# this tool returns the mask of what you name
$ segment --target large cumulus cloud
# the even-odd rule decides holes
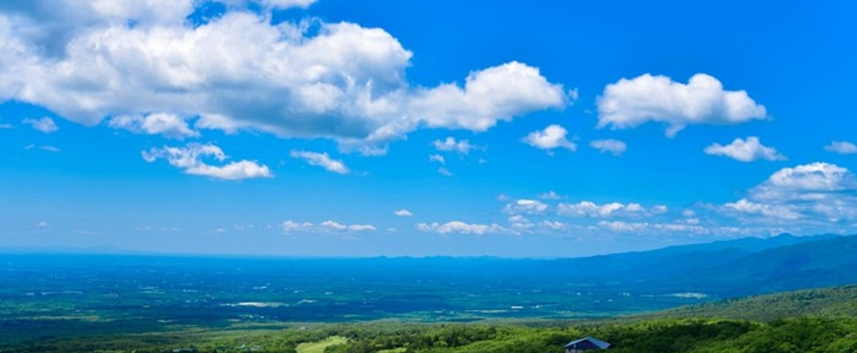
[[[767,117],[766,107],[757,103],[743,90],[733,91],[725,90],[722,83],[713,76],[700,73],[691,77],[687,83],[676,82],[667,76],[645,74],[632,79],[625,78],[606,86],[597,103],[599,116],[598,127],[611,127],[617,129],[633,128],[650,121],[666,124],[666,136],[674,136],[688,125],[697,124],[717,124],[722,125],[742,123],[758,119],[763,119]]]
[[[368,28],[352,23],[328,23],[311,19],[298,22],[273,23],[265,10],[256,13],[240,6],[248,1],[226,1],[227,11],[199,24],[188,19],[201,3],[187,0],[105,1],[100,0],[6,1],[0,7],[0,100],[15,99],[43,106],[69,120],[91,126],[114,117],[159,114],[193,122],[194,129],[216,129],[232,132],[247,130],[260,131],[286,138],[330,138],[346,148],[358,148],[371,152],[383,152],[385,144],[421,127],[485,131],[496,124],[533,111],[566,106],[569,98],[561,85],[549,82],[536,68],[516,61],[470,72],[462,82],[429,87],[409,85],[405,72],[413,55],[395,37],[381,28]],[[262,9],[308,6],[312,1],[263,1]]]

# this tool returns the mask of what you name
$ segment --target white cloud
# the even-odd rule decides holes
[[[833,164],[818,162],[790,168],[784,168],[774,173],[764,182],[748,191],[745,197],[737,201],[725,204],[721,209],[725,213],[737,216],[746,222],[769,224],[787,220],[792,227],[808,224],[831,226],[844,223],[851,223],[857,220],[857,177],[847,169]]]
[[[454,151],[460,154],[468,154],[471,150],[477,148],[470,144],[468,140],[463,140],[457,141],[452,137],[448,137],[444,140],[435,140],[433,143],[434,147],[439,151],[450,152]]]
[[[655,214],[661,214],[665,213],[669,210],[668,209],[666,205],[656,205],[649,208],[649,212]],[[631,210],[631,206],[634,205],[641,207],[641,211],[646,211],[638,204],[630,204],[626,207]]]
[[[564,198],[564,197],[558,194],[552,190],[549,191],[544,193],[539,194],[537,198],[548,200],[556,200]]]
[[[247,130],[267,132],[283,138],[324,138],[336,140],[342,149],[355,149],[370,154],[384,153],[387,143],[421,127],[485,131],[498,123],[538,110],[563,108],[569,100],[563,86],[548,82],[538,69],[516,61],[470,72],[463,84],[447,83],[433,88],[410,85],[405,74],[412,55],[394,36],[380,28],[368,28],[352,23],[327,23],[313,18],[299,23],[271,23],[270,14],[260,14],[238,7],[231,7],[222,15],[197,25],[185,20],[199,2],[188,0],[166,1],[116,1],[35,0],[20,4],[0,5],[0,100],[18,100],[45,107],[65,118],[91,127],[111,116],[145,116],[153,111],[184,118],[197,117],[196,129],[217,129],[232,133]],[[312,0],[267,0],[263,7],[308,6]],[[235,0],[227,3],[238,5],[244,2]]]
[[[847,169],[833,164],[817,162],[790,168],[784,168],[774,173],[766,182],[752,190],[754,197],[762,199],[779,199],[799,193],[807,194],[844,192],[854,190],[857,186],[854,175]],[[816,195],[809,198],[815,199]]]
[[[751,136],[744,140],[737,138],[729,145],[722,145],[715,143],[705,148],[704,152],[711,155],[726,156],[742,162],[750,162],[758,160],[778,161],[782,161],[787,159],[784,155],[780,154],[776,149],[762,145],[758,137]]]
[[[25,146],[26,151],[27,150],[31,150],[37,148],[43,151],[56,153],[61,152],[61,151],[62,150],[57,147],[49,145],[45,145],[37,146],[33,144],[32,144]]]
[[[509,226],[516,234],[533,234],[554,235],[559,231],[563,231],[567,230],[569,226],[563,222],[544,220],[540,222],[534,222],[523,216],[518,214],[509,216],[508,220]]]
[[[415,226],[420,231],[424,232],[437,233],[442,235],[457,234],[470,234],[475,235],[498,234],[515,234],[508,229],[494,223],[490,224],[470,224],[459,221],[452,221],[442,224],[435,222],[430,224],[426,223],[420,223]]]
[[[571,204],[563,203],[558,206],[558,213],[562,215],[581,217],[606,217],[617,211],[625,208],[625,205],[616,202],[602,205],[598,205],[589,201],[582,201],[576,204]]]
[[[515,229],[524,230],[530,229],[536,226],[530,220],[525,217],[521,215],[512,215],[507,220],[510,226]]]
[[[342,161],[331,159],[327,153],[320,153],[314,152],[293,150],[289,153],[291,157],[304,160],[309,164],[315,166],[319,166],[331,172],[342,174],[346,174],[351,173],[349,169]]]
[[[413,216],[412,212],[406,209],[399,209],[401,210],[397,210],[393,211],[393,214],[399,217],[409,217]]]
[[[764,119],[767,113],[764,106],[756,103],[744,90],[736,91],[726,91],[720,81],[708,74],[695,74],[687,84],[673,81],[668,77],[645,74],[632,79],[622,79],[615,83],[607,85],[597,101],[599,115],[598,128],[609,126],[615,129],[633,128],[650,121],[663,123],[667,125],[666,135],[671,137],[688,125],[695,124],[714,124],[718,125],[743,123],[756,119]]]
[[[834,152],[840,154],[857,154],[857,146],[851,142],[843,141],[833,141],[823,149],[827,151]]]
[[[615,202],[599,205],[590,201],[582,201],[578,203],[562,203],[557,206],[557,213],[564,216],[597,218],[619,216],[649,216],[666,213],[668,208],[663,205],[655,205],[648,209],[637,203],[624,204]]]
[[[274,9],[303,8],[307,8],[318,0],[214,0],[218,2],[233,6],[246,6],[250,4],[257,4],[269,10]]]
[[[266,6],[281,9],[286,9],[294,7],[307,8],[318,0],[261,0],[261,3]]]
[[[373,226],[369,224],[356,224],[352,225],[349,225],[348,228],[349,230],[357,232],[370,231],[376,231],[377,229]]]
[[[579,98],[579,89],[577,88],[573,88],[575,89],[572,89],[567,92],[568,96],[572,102],[577,101]]]
[[[287,220],[281,224],[282,230],[287,233],[296,232],[304,232],[313,229],[314,225],[313,223],[305,222],[296,222],[291,220]]]
[[[648,223],[636,222],[612,221],[602,221],[598,223],[598,226],[609,230],[623,232],[639,231],[645,229],[650,225]]]
[[[568,225],[564,223],[556,221],[550,221],[544,220],[546,221],[539,222],[538,225],[543,228],[545,229],[552,230],[564,230],[568,228]]]
[[[319,224],[320,227],[327,228],[338,231],[351,231],[356,232],[371,231],[375,231],[377,230],[373,225],[369,224],[355,224],[347,225],[343,224],[333,221],[328,220],[323,222]]]
[[[162,135],[165,137],[181,140],[188,137],[199,137],[199,132],[190,128],[186,120],[174,114],[164,113],[141,115],[123,115],[114,117],[107,122],[111,128],[128,130],[134,133],[154,135]]]
[[[233,162],[219,166],[210,165],[203,159],[211,159],[217,162],[222,163],[229,158],[219,147],[211,144],[201,144],[193,143],[183,147],[174,147],[152,148],[141,153],[144,160],[151,163],[159,159],[166,159],[172,166],[182,169],[186,174],[206,176],[217,179],[228,180],[238,180],[256,178],[270,178],[274,176],[266,165],[261,165],[254,161],[244,160]]]
[[[553,84],[547,81],[537,69],[518,62],[512,62],[471,73],[466,79],[463,89],[454,84],[444,84],[432,89],[424,89],[416,92],[407,109],[419,117],[420,121],[430,127],[438,127],[479,131],[484,131],[493,126],[499,121],[508,121],[515,117],[532,111],[564,107],[569,101],[561,85]]]
[[[0,129],[13,129],[14,127],[13,125],[6,123],[0,123]]]
[[[724,204],[725,208],[730,209],[738,213],[745,214],[751,214],[782,219],[792,220],[800,218],[801,214],[791,207],[784,205],[761,203],[757,203],[746,199],[742,199],[735,202]]]
[[[44,118],[37,119],[27,118],[22,120],[22,124],[30,125],[34,129],[43,133],[48,134],[58,131],[58,127],[55,123],[52,118],[48,117],[42,117]]]
[[[448,177],[452,177],[454,175],[448,169],[444,167],[440,167],[439,169],[438,167],[438,173],[444,176]]]
[[[286,233],[329,233],[327,234],[342,233],[371,232],[378,231],[372,224],[345,224],[335,221],[329,220],[316,224],[308,222],[296,222],[291,220],[287,220],[281,224],[281,229]]]
[[[693,224],[669,222],[666,223],[652,222],[600,221],[597,225],[599,229],[605,230],[618,233],[633,233],[637,235],[676,236],[701,235],[707,235],[721,237],[752,236],[759,236],[758,229],[752,229],[743,227],[721,226],[709,226],[709,227]]]
[[[576,150],[577,146],[574,142],[570,141],[566,138],[567,132],[565,128],[555,124],[549,126],[542,130],[534,131],[527,135],[523,140],[526,143],[537,148],[547,150],[552,150],[558,148],[564,148],[572,151]]]
[[[443,156],[436,154],[434,154],[429,156],[429,161],[432,162],[436,162],[441,164],[445,164],[445,159]]]
[[[595,140],[590,143],[590,146],[598,150],[603,153],[610,153],[615,156],[619,156],[623,154],[627,149],[627,145],[623,142],[618,140],[612,139],[606,139],[604,140]]]
[[[524,199],[520,199],[506,205],[504,209],[504,212],[512,214],[539,214],[544,212],[548,209],[548,205],[536,200]]]

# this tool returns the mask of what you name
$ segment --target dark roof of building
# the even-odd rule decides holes
[[[563,348],[570,349],[586,350],[595,349],[605,349],[610,348],[611,344],[607,342],[591,337],[587,337],[570,342]]]

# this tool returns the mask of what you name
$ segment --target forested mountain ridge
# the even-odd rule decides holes
[[[776,237],[764,239],[753,238],[685,246],[679,246],[644,252],[627,253],[576,259],[558,260],[558,266],[564,269],[567,277],[599,283],[610,283],[619,286],[643,288],[665,292],[698,292],[719,297],[734,297],[857,283],[857,236],[842,236],[826,235],[811,237],[797,237],[789,235],[781,235]]]
[[[737,298],[671,309],[653,313],[638,315],[645,318],[711,318],[734,319],[767,322],[785,318],[803,316],[812,316],[836,318],[843,317],[857,317],[857,284],[843,286],[778,293],[741,298]]]

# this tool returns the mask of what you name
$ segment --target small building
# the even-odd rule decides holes
[[[565,346],[565,353],[583,353],[590,350],[596,350],[607,349],[611,347],[611,344],[607,342],[591,337],[586,337],[571,342]]]

